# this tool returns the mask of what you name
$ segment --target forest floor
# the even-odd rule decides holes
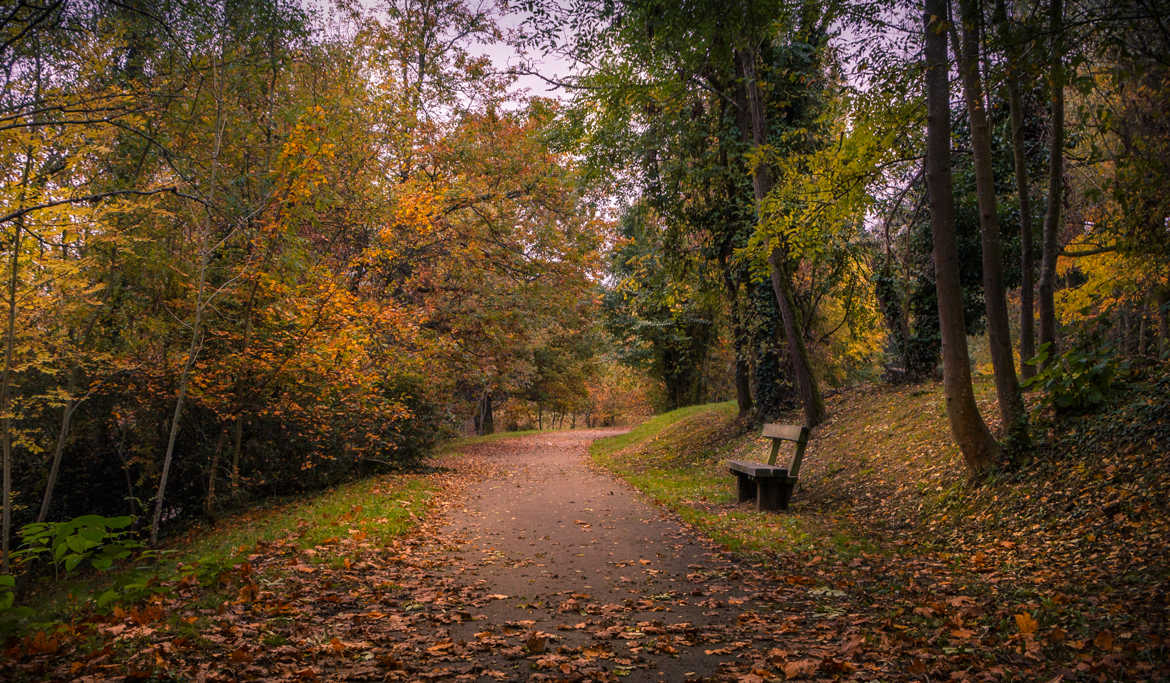
[[[598,431],[553,432],[463,444],[438,456],[431,474],[379,478],[327,494],[311,505],[258,513],[204,533],[222,550],[208,571],[169,574],[146,601],[105,610],[87,609],[6,643],[0,674],[5,680],[423,680],[1149,680],[1170,679],[1167,646],[1170,465],[1165,462],[1167,387],[1156,383],[1119,401],[1107,418],[1066,424],[1029,461],[978,487],[966,483],[948,439],[937,387],[859,388],[830,398],[830,422],[816,431],[791,511],[764,514],[732,501],[733,483],[721,463],[726,457],[762,457],[766,445],[736,421],[732,405],[699,406],[660,416],[626,434]],[[270,529],[262,538],[235,535],[240,527]]]

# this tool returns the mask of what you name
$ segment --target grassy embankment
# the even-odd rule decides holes
[[[346,560],[345,545],[356,540],[382,547],[411,531],[424,513],[434,491],[434,483],[424,476],[395,474],[370,477],[305,496],[269,502],[211,524],[199,525],[166,543],[157,560],[135,562],[106,572],[83,571],[60,580],[43,579],[30,586],[17,605],[34,605],[33,614],[15,621],[8,619],[6,630],[24,631],[51,628],[150,600],[151,595],[166,593],[176,587],[198,585],[198,602],[212,606],[228,598],[219,577],[258,556],[292,554],[308,549],[319,550],[308,556],[308,563],[339,565]],[[263,569],[266,579],[290,569],[278,562],[266,562]],[[98,608],[96,599],[108,591],[115,598]]]
[[[789,512],[762,513],[734,502],[734,482],[723,463],[726,459],[766,459],[769,442],[736,422],[733,403],[685,408],[657,417],[628,434],[594,443],[593,458],[717,541],[783,572],[799,566],[815,585],[841,591],[854,601],[849,609],[876,610],[883,622],[925,641],[988,655],[990,667],[1007,650],[1039,659],[1056,672],[1166,670],[1167,591],[1170,587],[1170,461],[1165,455],[1170,436],[1170,378],[1135,385],[1099,414],[1042,425],[1036,448],[980,484],[970,484],[950,435],[940,385],[866,386],[844,391],[828,399],[829,420],[814,431]],[[994,421],[994,389],[985,377],[975,387],[984,416]],[[795,412],[781,421],[799,422]]]
[[[189,588],[193,582],[201,585],[199,601],[211,605],[228,597],[221,589],[219,576],[260,555],[287,553],[317,549],[307,556],[309,563],[340,566],[347,558],[344,541],[359,540],[374,547],[385,546],[410,532],[424,515],[437,485],[433,478],[412,474],[389,474],[366,478],[314,493],[272,500],[208,524],[199,524],[165,543],[157,559],[132,563],[104,572],[82,570],[59,578],[44,577],[23,588],[18,606],[36,606],[31,616],[0,615],[0,634],[51,628],[142,602],[179,584]],[[474,444],[536,433],[532,430],[456,439],[440,445],[438,453],[451,453]],[[263,569],[268,579],[288,568],[268,561]],[[109,591],[112,599],[97,607],[98,598]]]

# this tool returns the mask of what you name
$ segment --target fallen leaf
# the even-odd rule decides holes
[[[1014,615],[1015,621],[1021,634],[1027,637],[1033,636],[1036,632],[1038,627],[1038,622],[1027,612]]]
[[[822,660],[809,658],[794,661],[784,664],[783,671],[786,679],[793,679],[813,676],[820,666]]]

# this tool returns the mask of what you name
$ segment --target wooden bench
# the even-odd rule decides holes
[[[729,471],[737,477],[738,502],[743,502],[755,497],[757,510],[787,509],[809,436],[809,428],[802,425],[765,424],[762,436],[772,439],[770,456],[767,464],[750,461],[728,461]],[[796,443],[796,450],[790,469],[775,466],[781,441],[790,441]]]

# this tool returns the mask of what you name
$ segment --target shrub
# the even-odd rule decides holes
[[[1058,414],[1074,414],[1087,412],[1103,404],[1114,388],[1119,378],[1128,371],[1128,363],[1119,358],[1109,346],[1087,347],[1074,347],[1057,356],[1044,368],[1052,347],[1047,343],[1040,346],[1036,357],[1028,362],[1042,368],[1036,375],[1025,383],[1026,388],[1037,387],[1043,391],[1042,403]]]

